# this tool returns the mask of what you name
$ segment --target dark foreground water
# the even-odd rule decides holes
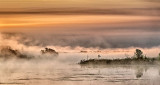
[[[160,83],[160,66],[150,65],[151,66],[141,65],[130,65],[104,66],[83,66],[76,64],[77,60],[79,60],[79,57],[78,59],[72,56],[73,57],[67,57],[67,54],[66,57],[60,57],[56,59],[36,59],[27,61],[25,60],[19,60],[15,59],[13,60],[1,61],[0,64],[0,84],[9,85],[15,85],[19,84],[26,85],[159,85]]]

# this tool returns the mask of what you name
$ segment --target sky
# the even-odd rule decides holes
[[[9,12],[9,13],[13,12],[28,13],[34,13],[38,12],[39,13],[43,13],[66,14],[73,14],[78,12],[80,14],[116,14],[122,13],[123,14],[128,14],[126,13],[132,14],[131,12],[137,11],[139,12],[144,11],[142,12],[150,11],[159,10],[159,0],[115,0],[117,1],[109,0],[0,0],[0,10],[2,13],[5,12]],[[143,14],[145,13],[141,13]]]
[[[19,43],[23,43],[27,45],[58,46],[64,47],[68,46],[72,48],[80,47],[87,48],[111,49],[114,48],[127,48],[131,47],[150,48],[160,46],[160,38],[157,36],[160,36],[160,1],[158,0],[115,0],[117,1],[109,0],[0,0],[0,31],[2,35],[9,36],[20,36],[18,39]]]
[[[126,7],[127,8],[140,8],[138,7],[148,8],[148,6],[153,6],[157,7],[160,6],[156,3],[159,3],[159,0],[115,0],[117,1],[109,0],[1,0],[1,8],[15,8],[22,9],[20,8],[24,9],[23,8],[29,9],[36,8],[65,8],[75,7],[84,8],[114,8],[118,7],[122,8]]]

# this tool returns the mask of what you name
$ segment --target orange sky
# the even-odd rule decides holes
[[[0,0],[0,10],[3,11],[19,11],[17,10],[21,11],[34,9],[38,9],[55,8],[97,8],[95,9],[99,8],[103,9],[110,8],[145,8],[156,7],[160,7],[159,2],[160,1],[154,0],[150,0],[152,1],[146,0],[115,0],[117,1],[111,0]]]
[[[160,7],[159,2],[159,1],[154,0],[150,1],[146,0],[115,0],[117,1],[109,0],[0,0],[0,29],[4,28],[21,27],[43,26],[50,25],[54,26],[68,24],[73,24],[71,25],[80,24],[105,24],[118,23],[127,22],[140,21],[152,19],[156,19],[159,13],[157,9],[156,8]],[[150,9],[150,8],[154,8],[155,9]],[[100,15],[95,15],[98,14]]]
[[[12,17],[8,15],[10,17],[5,17],[1,15],[0,18],[1,22],[0,23],[0,28],[13,27],[30,26],[34,26],[39,25],[37,26],[49,25],[53,25],[53,26],[65,24],[73,24],[71,25],[78,24],[98,24],[102,23],[107,24],[118,23],[127,22],[136,21],[140,21],[152,19],[156,19],[159,17],[145,16],[119,16],[107,15],[109,16],[104,15],[98,16],[100,15],[73,15],[75,16],[67,15],[52,15],[54,16],[50,15],[34,15],[30,16],[24,15],[26,16],[19,15],[21,16],[17,15],[13,16]]]

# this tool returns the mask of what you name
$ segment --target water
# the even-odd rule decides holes
[[[15,85],[19,84],[26,85],[159,85],[160,83],[160,67],[155,65],[116,65],[118,66],[111,65],[105,66],[107,65],[101,66],[95,66],[97,65],[91,66],[82,66],[76,63],[81,59],[84,58],[79,56],[80,57],[74,56],[77,54],[75,54],[71,56],[71,54],[60,54],[60,56],[56,59],[44,59],[24,60],[17,60],[17,59],[5,61],[1,61],[0,64],[0,84],[9,85]],[[84,55],[86,54],[81,54]]]

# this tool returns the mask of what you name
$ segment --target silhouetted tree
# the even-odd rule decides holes
[[[53,54],[57,56],[58,55],[58,51],[57,53],[54,49],[49,48],[45,48],[45,50],[41,50],[41,53],[44,54]]]
[[[5,46],[0,49],[1,56],[6,58],[13,57],[13,56],[19,58],[28,58],[27,55],[25,55],[21,53],[19,52],[21,51],[15,50],[9,46]]]
[[[135,54],[138,59],[143,59],[143,53],[140,49],[136,49],[136,50]]]

